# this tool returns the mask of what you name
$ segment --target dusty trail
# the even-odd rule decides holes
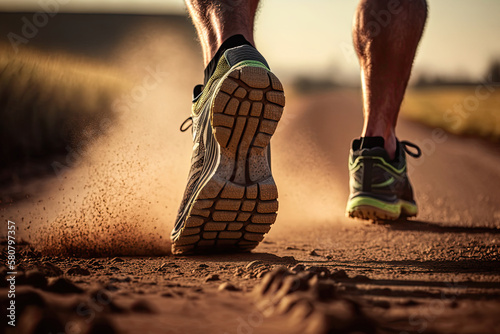
[[[37,268],[47,276],[60,276],[61,272],[49,272],[46,268],[50,262],[87,292],[71,299],[89,304],[96,292],[107,291],[106,307],[93,313],[104,322],[98,326],[112,326],[120,333],[133,333],[140,329],[153,333],[203,332],[207,333],[300,332],[305,326],[314,333],[329,322],[319,316],[303,316],[305,308],[295,307],[281,315],[270,306],[258,308],[252,302],[273,298],[249,294],[253,287],[262,283],[266,273],[279,266],[292,267],[298,272],[302,263],[310,271],[327,270],[336,293],[331,304],[342,319],[358,320],[341,301],[345,298],[353,299],[364,313],[359,319],[377,319],[377,333],[499,333],[500,323],[497,316],[500,307],[500,191],[500,157],[496,148],[479,140],[458,138],[402,120],[398,127],[399,137],[421,145],[424,155],[420,160],[412,160],[410,170],[421,212],[416,220],[384,225],[348,220],[343,215],[348,192],[347,157],[351,139],[358,135],[361,125],[361,105],[359,93],[347,90],[307,96],[288,95],[284,116],[272,141],[274,175],[279,188],[280,209],[277,221],[263,243],[251,254],[186,257],[173,257],[168,254],[168,239],[189,167],[191,140],[189,134],[178,132],[178,127],[189,113],[191,88],[201,80],[201,64],[193,46],[182,42],[191,36],[182,34],[164,36],[145,26],[117,49],[115,61],[136,80],[135,91],[120,101],[123,113],[120,124],[95,142],[77,165],[61,179],[54,178],[34,197],[1,212],[0,216],[32,224],[26,235],[42,250],[53,252],[80,252],[95,258],[49,257],[26,253],[24,269]],[[95,326],[95,321],[61,306],[70,304],[67,299],[37,290],[64,325],[72,321],[82,327]],[[45,314],[35,309],[26,326],[28,332]],[[324,302],[313,299],[314,293],[305,291],[315,306]],[[112,259],[116,255],[139,255]],[[221,286],[228,281],[234,288]]]

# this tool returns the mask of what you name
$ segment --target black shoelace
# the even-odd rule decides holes
[[[404,151],[409,155],[415,158],[417,158],[421,157],[422,153],[421,149],[415,144],[408,141],[400,141],[400,143]],[[412,148],[416,150],[416,153],[413,152],[408,149],[408,147]]]
[[[187,131],[193,124],[193,121],[192,116],[190,116],[181,124],[180,129],[180,131],[183,132]]]

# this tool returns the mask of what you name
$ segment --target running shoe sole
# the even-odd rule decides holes
[[[347,206],[346,215],[351,218],[358,218],[360,219],[377,221],[382,220],[396,220],[402,217],[413,217],[417,215],[418,211],[416,204],[407,201],[401,200],[392,203],[390,202],[386,202],[367,196],[359,196],[351,199]]]
[[[275,75],[263,67],[236,65],[221,79],[215,89],[214,97],[210,103],[210,129],[206,130],[207,142],[207,155],[210,162],[191,201],[184,225],[174,239],[172,249],[174,254],[217,252],[249,251],[257,246],[276,220],[278,207],[278,194],[276,185],[271,172],[268,150],[270,140],[282,115],[285,99],[282,85]]]

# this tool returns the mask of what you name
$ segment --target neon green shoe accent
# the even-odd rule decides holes
[[[395,182],[395,178],[393,177],[391,177],[391,178],[387,180],[384,182],[377,184],[373,184],[372,187],[375,188],[382,188],[390,185]]]
[[[385,161],[385,159],[381,157],[374,156],[366,157],[362,156],[357,158],[353,161],[350,161],[349,165],[349,169],[352,170],[355,168],[359,168],[357,167],[360,166],[363,161],[363,159],[367,159],[367,158],[380,161],[381,164],[383,164],[379,166],[383,168],[387,171],[390,172],[394,172],[398,174],[402,174],[406,169],[406,165],[400,169],[398,169],[393,166]]]
[[[403,213],[408,216],[416,216],[418,212],[418,208],[415,204],[402,200],[395,203],[389,203],[370,197],[364,196],[360,196],[354,198],[349,201],[346,209],[347,213],[351,213],[362,208],[370,207],[378,209],[383,211],[395,219],[399,217],[401,213]]]
[[[371,197],[359,196],[349,200],[347,207],[347,212],[353,211],[357,207],[364,206],[368,206],[375,207],[395,215],[399,214],[401,211],[401,207],[399,202],[394,204],[385,202]]]
[[[401,201],[401,208],[407,216],[416,216],[418,212],[418,208],[415,204],[405,201]]]
[[[250,60],[246,61],[243,61],[239,63],[238,63],[231,68],[232,69],[245,66],[260,67],[270,71],[270,69],[262,63],[258,61]]]
[[[372,185],[373,188],[382,188],[390,185],[395,182],[395,178],[393,177],[391,177],[391,178],[381,183]],[[360,188],[363,186],[353,178],[352,177],[351,183],[354,184],[355,187]]]

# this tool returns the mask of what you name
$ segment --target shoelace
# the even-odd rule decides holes
[[[415,158],[419,158],[422,154],[422,152],[420,148],[415,144],[408,141],[400,141],[400,145],[401,144],[404,151],[409,155]],[[410,147],[416,150],[417,151],[416,153],[412,152],[407,148]]]
[[[180,131],[183,132],[187,131],[193,124],[193,121],[192,116],[190,116],[181,124],[180,129]],[[188,123],[189,121],[191,123]],[[188,124],[186,125],[187,122]]]
[[[193,98],[192,102],[194,103],[201,95],[204,88],[204,85],[198,84],[200,85],[196,85],[193,90]],[[192,127],[193,123],[193,119],[192,116],[190,116],[181,124],[180,129],[180,131],[183,132],[187,131],[188,129]]]

